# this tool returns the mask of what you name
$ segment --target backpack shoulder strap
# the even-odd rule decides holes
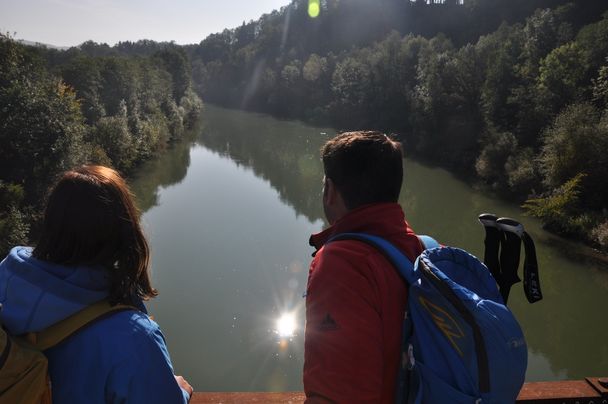
[[[418,277],[415,273],[413,264],[400,250],[387,240],[381,237],[365,233],[341,233],[332,237],[328,242],[343,240],[358,240],[374,247],[386,257],[398,271],[408,284],[415,282],[418,278]]]
[[[366,243],[375,248],[385,256],[397,270],[408,286],[416,283],[420,278],[419,272],[415,270],[412,262],[396,247],[393,244],[381,237],[364,233],[342,233],[334,236],[328,242],[340,240],[357,240]],[[398,370],[395,397],[395,403],[409,402],[413,402],[419,387],[416,386],[417,379],[413,377],[407,369],[407,365],[403,359]],[[407,315],[404,320],[402,326],[401,357],[408,358],[409,342],[412,334],[413,326],[410,315]],[[418,237],[425,249],[440,245],[435,240],[427,236]]]
[[[89,306],[67,318],[37,333],[30,333],[25,336],[26,340],[38,349],[43,351],[58,344],[73,334],[90,324],[112,314],[120,311],[133,310],[138,310],[132,306],[120,304],[112,306],[107,300],[103,300]]]

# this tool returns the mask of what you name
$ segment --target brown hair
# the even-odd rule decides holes
[[[332,180],[336,187],[340,192],[347,208],[353,209],[364,204],[386,202],[397,202],[399,197],[403,178],[403,155],[401,144],[382,133],[373,131],[360,131],[356,132],[345,132],[328,141],[321,149],[321,153],[326,177]]]
[[[33,254],[36,258],[54,263],[68,265],[99,265],[108,269],[110,282],[110,302],[114,304],[118,303],[133,304],[137,297],[147,299],[155,296],[159,293],[152,287],[148,271],[150,255],[149,248],[139,222],[139,213],[134,203],[132,195],[125,181],[116,170],[101,166],[83,166],[73,170],[65,172],[51,190],[48,198],[41,235]]]

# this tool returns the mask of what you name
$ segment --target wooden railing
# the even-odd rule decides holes
[[[517,403],[530,404],[608,404],[608,378],[589,377],[584,380],[541,382],[526,383],[520,392]],[[304,402],[305,395],[301,392],[264,393],[260,392],[195,392],[189,404],[208,404],[212,403],[233,404],[245,404],[254,403],[264,404],[283,403],[300,404]]]

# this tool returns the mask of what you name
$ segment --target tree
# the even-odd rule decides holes
[[[580,209],[579,200],[581,183],[585,176],[584,174],[580,173],[567,181],[562,185],[556,188],[545,197],[535,198],[527,200],[523,207],[529,214],[538,218],[550,229],[572,235],[580,235],[582,228],[579,215]]]
[[[316,82],[323,75],[327,72],[327,59],[318,55],[313,53],[310,56],[304,65],[302,70],[303,78],[307,81],[312,82]]]
[[[541,104],[548,108],[550,113],[555,113],[568,103],[581,97],[585,76],[585,67],[580,63],[584,56],[583,52],[576,42],[571,42],[554,49],[541,61],[538,82],[538,87]]]
[[[113,166],[122,171],[128,171],[133,165],[136,155],[136,145],[128,127],[127,112],[124,100],[121,105],[121,110],[119,114],[115,116],[101,118],[96,125],[91,137],[91,142],[101,147],[112,163]]]
[[[9,38],[0,35],[0,53],[5,59],[0,68],[0,106],[0,151],[0,179],[9,183],[22,185],[26,193],[26,202],[40,200],[50,182],[56,174],[86,160],[89,151],[83,142],[85,127],[79,104],[73,90],[60,81],[47,75],[41,67],[27,58],[23,50]]]
[[[608,198],[608,156],[605,151],[608,150],[608,116],[601,117],[600,113],[593,105],[586,103],[579,103],[568,107],[558,115],[553,123],[543,134],[543,145],[540,160],[544,182],[549,189],[558,187],[580,174],[586,175],[580,180],[581,200],[589,207],[599,209],[603,208]]]
[[[24,191],[21,186],[13,184],[6,184],[0,180],[0,255],[5,256],[11,248],[17,245],[26,245],[29,228],[26,215],[23,214],[20,209],[24,200]]]
[[[100,60],[102,84],[100,93],[107,115],[112,116],[121,113],[123,100],[129,106],[134,105],[137,101],[137,94],[140,83],[136,73],[137,69],[134,63],[130,63],[126,58],[118,57],[109,57]]]
[[[598,72],[598,77],[593,80],[593,94],[594,100],[600,103],[604,108],[608,109],[608,59],[606,60],[607,64],[601,67]]]
[[[417,129],[421,134],[417,149],[422,153],[452,168],[468,174],[474,171],[475,160],[478,155],[478,135],[483,128],[482,114],[480,108],[481,89],[484,81],[483,61],[474,46],[468,45],[455,51],[448,40],[437,37],[430,41],[430,47],[421,53],[418,68],[418,83],[414,93],[416,109],[415,114],[421,114]]]
[[[212,34],[199,43],[199,47],[195,52],[196,57],[206,63],[217,60],[221,61],[225,61],[228,59],[231,49],[231,44],[232,42],[230,30],[224,30],[222,33]]]
[[[597,70],[603,65],[608,54],[608,13],[605,13],[603,19],[593,24],[590,24],[582,28],[576,37],[576,42],[583,52],[584,57],[579,62],[586,68],[586,80],[589,81],[597,74]]]
[[[492,185],[493,189],[504,190],[507,184],[507,179],[505,173],[505,167],[509,159],[516,150],[518,146],[516,138],[509,132],[498,133],[492,128],[489,129],[484,140],[485,146],[477,159],[475,167],[477,173],[483,180]]]
[[[164,67],[169,73],[171,76],[173,84],[173,97],[178,103],[184,95],[191,84],[191,76],[189,63],[186,53],[180,48],[168,48],[155,53],[155,58],[163,63]]]
[[[514,134],[522,147],[531,147],[535,150],[539,145],[539,134],[546,125],[550,123],[553,114],[557,112],[545,107],[546,100],[539,94],[538,79],[541,61],[555,48],[561,46],[572,39],[572,31],[570,25],[564,21],[563,13],[548,9],[538,9],[527,19],[525,24],[521,29],[521,52],[518,56],[518,62],[515,67],[515,79],[511,87],[507,101],[507,105],[515,114],[512,120],[515,124],[510,129]]]
[[[485,65],[485,80],[482,87],[480,103],[485,120],[499,131],[514,131],[517,126],[517,109],[510,99],[513,88],[518,85],[520,79],[517,72],[517,67],[522,50],[523,42],[523,33],[520,26],[513,27],[503,24],[496,32],[480,38],[475,46]]]
[[[363,62],[364,58],[348,57],[337,64],[332,76],[331,87],[334,101],[332,106],[335,122],[350,128],[360,128],[365,126],[366,120],[367,97],[370,91],[370,70],[368,65]]]
[[[99,62],[95,59],[80,55],[60,67],[62,79],[69,85],[73,87],[81,104],[81,109],[88,125],[94,125],[106,112],[101,100],[100,92],[103,86]]]

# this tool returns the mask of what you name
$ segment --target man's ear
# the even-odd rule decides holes
[[[324,213],[329,223],[332,224],[343,216],[349,211],[344,202],[342,195],[332,180],[326,177],[324,182],[323,201]]]
[[[335,203],[337,190],[334,183],[333,182],[330,178],[326,177],[324,179],[323,198],[325,203],[328,204],[333,204]]]

